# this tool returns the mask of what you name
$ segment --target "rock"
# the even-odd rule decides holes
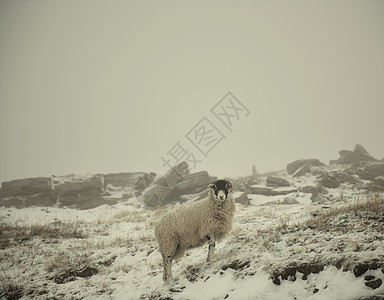
[[[379,288],[382,284],[382,280],[381,279],[377,279],[377,280],[370,281],[365,283],[365,285],[373,289],[375,289]]]
[[[319,192],[319,187],[315,186],[305,186],[300,189],[301,191],[301,192],[310,194],[310,193],[314,194],[312,193],[319,193],[320,191]]]
[[[358,264],[360,265],[356,265],[353,269],[353,272],[355,276],[355,277],[359,277],[365,273],[370,269],[370,266],[367,264]]]
[[[32,206],[53,206],[56,202],[56,198],[54,194],[52,194],[52,188],[51,179],[48,177],[39,177],[37,178],[31,178],[8,181],[2,183],[2,192],[0,198],[0,206],[4,206],[8,207],[15,206],[16,208],[20,208]]]
[[[368,165],[358,169],[357,172],[358,176],[363,179],[368,180],[372,180],[379,176],[380,176],[384,175],[384,163],[380,163],[382,164],[374,164]]]
[[[270,195],[273,188],[262,185],[253,185],[249,187],[250,192],[254,194],[269,195]]]
[[[298,191],[298,188],[294,187],[277,187],[279,188],[274,188],[274,189],[270,191],[270,194],[274,196],[277,195],[287,195],[291,193],[293,193]]]
[[[339,151],[339,155],[340,155],[339,159],[330,161],[331,164],[349,164],[360,165],[361,163],[368,162],[372,162],[376,160],[376,159],[371,156],[365,148],[361,145],[357,144],[355,147],[354,151],[347,150],[343,150]]]
[[[40,177],[36,178],[32,178],[15,180],[3,182],[2,185],[3,193],[7,196],[30,196],[38,194],[46,194],[50,192],[51,188],[51,178],[47,177]]]
[[[190,172],[189,170],[189,166],[187,162],[184,161],[170,169],[162,176],[157,180],[153,183],[159,186],[166,187],[170,188],[171,189],[178,183],[182,181],[188,176]]]
[[[163,187],[156,184],[150,187],[144,191],[144,192],[141,196],[146,206],[151,207],[160,207],[166,204],[165,200],[171,192],[171,189],[167,187]]]
[[[310,170],[311,166],[311,164],[310,163],[306,163],[303,165],[294,172],[293,177],[299,177],[304,175]]]
[[[374,184],[379,186],[384,187],[384,175],[380,176],[378,176],[373,180]]]
[[[65,206],[69,206],[78,208],[83,209],[87,209],[91,208],[96,207],[105,203],[113,204],[117,202],[112,200],[103,199],[102,196],[104,190],[103,177],[102,175],[96,175],[88,177],[81,177],[73,175],[68,176],[53,177],[54,191],[57,197],[57,201],[59,205]]]
[[[215,178],[210,177],[207,171],[203,171],[199,172],[190,174],[182,181],[177,184],[173,187],[173,192],[178,192],[182,194],[195,193],[200,192],[205,189],[206,189],[208,185],[216,180]]]
[[[287,197],[281,202],[279,202],[279,204],[286,205],[288,205],[299,204],[299,203],[295,198],[291,197]]]
[[[320,182],[322,186],[323,186],[327,188],[338,188],[340,185],[340,183],[335,176],[327,175],[326,175],[322,177]]]
[[[239,195],[240,196],[234,197],[236,203],[239,203],[245,205],[250,205],[250,199],[248,198],[248,194],[245,192],[244,192]]]
[[[251,261],[250,260],[246,260],[236,259],[228,263],[223,265],[221,269],[225,271],[226,270],[230,268],[230,269],[237,270],[242,270],[246,268],[249,268],[250,266]]]
[[[253,165],[252,168],[252,179],[257,180],[258,175],[255,165]]]
[[[164,205],[170,203],[177,201],[182,191],[186,192],[186,189],[200,180],[194,179],[200,177],[205,177],[201,171],[199,176],[191,174],[193,177],[189,177],[190,172],[189,167],[187,162],[183,161],[183,162],[177,165],[169,170],[149,187],[143,191],[143,194],[139,198],[139,200],[144,202],[146,206],[151,207],[159,207]],[[179,186],[179,190],[172,193],[172,191],[178,183],[186,180],[189,179],[190,181]]]
[[[375,279],[375,276],[371,275],[368,275],[364,277],[364,280],[367,281],[371,281]]]
[[[287,165],[287,173],[290,175],[295,173],[299,168],[308,163],[311,166],[317,166],[324,165],[317,159],[300,159],[302,160],[297,160]]]
[[[187,194],[179,196],[178,198],[180,202],[195,201],[200,200],[204,198],[208,195],[208,189],[205,189],[205,190],[199,193],[193,194]]]
[[[286,180],[282,178],[272,176],[268,176],[266,181],[268,186],[279,187],[289,187],[290,185],[289,181]]]
[[[150,185],[153,181],[156,175],[155,173],[135,172],[127,172],[123,173],[113,173],[104,175],[104,187],[111,185],[115,187],[130,187],[137,190],[143,190]]]

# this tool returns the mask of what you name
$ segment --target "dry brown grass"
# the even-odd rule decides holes
[[[345,216],[346,220],[352,217],[356,217],[362,219],[370,218],[375,220],[380,219],[384,222],[384,200],[380,194],[373,193],[367,195],[362,199],[357,199],[352,203],[343,206],[335,207],[331,207],[327,210],[307,221],[302,224],[302,228],[304,229],[308,228],[322,231],[331,229],[334,220],[341,216]]]
[[[63,222],[58,219],[55,219],[54,222],[43,224],[37,223],[26,225],[25,224],[21,225],[2,222],[0,224],[0,248],[5,249],[13,245],[18,245],[22,244],[35,237],[43,239],[73,238],[82,239],[88,236],[85,233],[78,222]]]

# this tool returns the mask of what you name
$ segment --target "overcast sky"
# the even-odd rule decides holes
[[[129,1],[28,1],[0,1],[0,181],[37,176],[135,171],[165,172],[164,160],[171,162],[181,158],[198,161],[193,171],[204,170],[219,177],[251,174],[252,164],[261,172],[283,169],[287,163],[300,158],[318,158],[325,162],[337,158],[340,149],[353,149],[356,143],[363,144],[374,157],[382,159],[384,155],[384,1]],[[229,92],[232,99],[223,98]]]

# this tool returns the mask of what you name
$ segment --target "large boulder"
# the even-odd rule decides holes
[[[250,198],[249,200],[247,193],[245,192],[241,192],[243,193],[238,193],[238,195],[234,196],[234,199],[236,203],[239,203],[245,205],[250,205]]]
[[[83,177],[72,175],[67,176],[51,177],[54,185],[54,191],[57,197],[57,201],[59,205],[64,206],[69,206],[82,209],[87,209],[95,207],[105,203],[109,203],[109,201],[102,198],[104,188],[102,175],[96,175],[87,177]]]
[[[292,176],[295,177],[299,177],[305,175],[311,168],[311,163],[308,162],[304,164],[295,171]]]
[[[289,187],[290,185],[289,181],[288,181],[285,179],[278,177],[272,176],[268,176],[266,180],[268,186],[277,187]]]
[[[358,169],[357,172],[358,176],[363,179],[368,180],[372,180],[379,176],[380,176],[384,175],[384,163],[380,163],[382,164],[375,164],[367,165],[363,167]]]
[[[37,178],[31,178],[8,181],[2,183],[2,191],[0,197],[0,206],[4,206],[8,207],[13,206],[20,208],[31,206],[50,206],[56,203],[56,197],[52,194],[52,190],[51,179],[48,177],[39,177]]]
[[[302,159],[289,163],[287,166],[287,173],[290,175],[295,173],[298,169],[307,164],[309,164],[309,166],[319,166],[324,164],[322,163],[321,163],[319,159]]]
[[[331,160],[330,163],[333,164],[352,164],[358,166],[366,162],[371,162],[376,161],[376,159],[370,155],[368,151],[361,145],[359,144],[358,143],[353,151],[349,150],[343,150],[339,151],[339,155],[340,157],[336,160]]]
[[[111,185],[115,187],[129,187],[133,189],[139,190],[143,190],[150,185],[153,181],[156,175],[155,173],[133,172],[126,172],[124,173],[113,173],[104,175],[104,187]]]
[[[266,195],[267,196],[271,195],[271,191],[275,188],[271,187],[268,187],[264,185],[258,184],[256,184],[251,186],[250,185],[249,189],[252,194]]]
[[[210,177],[207,171],[201,171],[199,172],[193,173],[188,175],[185,179],[174,186],[173,191],[182,193],[183,194],[189,194],[196,193],[200,192],[205,189],[208,185],[216,180],[215,178]]]
[[[146,189],[142,192],[144,193],[138,198],[144,202],[147,207],[159,207],[171,202],[175,199],[173,197],[169,197],[174,187],[179,183],[187,179],[190,173],[188,163],[184,161],[169,170],[162,176]],[[182,187],[186,188],[187,185]]]
[[[34,195],[39,194],[49,193],[51,189],[51,179],[48,177],[39,177],[37,178],[31,178],[23,179],[8,181],[2,183],[2,187],[3,191],[6,196],[30,196]]]

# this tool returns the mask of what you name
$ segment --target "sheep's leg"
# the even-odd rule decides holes
[[[211,262],[215,261],[215,240],[214,235],[211,235],[207,236],[209,248],[208,246],[208,253],[207,262]]]
[[[171,268],[172,264],[172,257],[170,256],[164,256],[163,259],[163,265],[164,269],[163,274],[163,281],[167,283],[173,280],[172,272]]]

